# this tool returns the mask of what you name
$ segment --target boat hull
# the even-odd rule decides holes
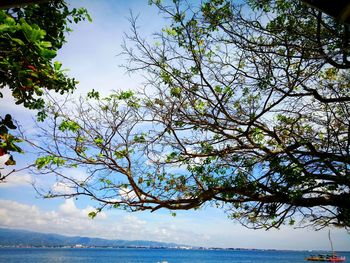
[[[316,261],[333,262],[343,262],[345,261],[345,257],[310,257],[305,259],[308,261]]]

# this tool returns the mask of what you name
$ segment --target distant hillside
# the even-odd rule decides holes
[[[98,238],[80,237],[81,236],[72,237],[55,234],[47,234],[29,231],[0,228],[0,246],[15,246],[19,245],[26,246],[73,246],[77,244],[80,244],[84,246],[98,246],[105,247],[103,246],[122,247],[175,247],[180,245],[172,243],[167,243],[151,241],[137,240],[133,241],[123,240],[110,240]]]

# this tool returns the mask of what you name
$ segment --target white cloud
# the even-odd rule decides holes
[[[48,233],[56,233],[66,235],[75,235],[113,239],[138,240],[149,240],[167,242],[176,242],[182,244],[191,244],[199,240],[204,240],[204,235],[199,234],[187,229],[183,229],[183,226],[173,223],[169,224],[167,221],[169,217],[154,214],[159,220],[150,222],[150,221],[139,218],[136,214],[126,213],[119,210],[111,210],[99,213],[95,219],[91,219],[86,215],[94,209],[90,206],[83,208],[78,208],[73,199],[67,199],[59,206],[57,210],[48,211],[40,210],[37,206],[24,204],[18,202],[7,200],[0,200],[0,227],[16,228]]]
[[[14,174],[10,174],[5,180],[0,183],[0,188],[6,188],[22,186],[30,186],[33,181],[32,176],[28,174],[18,173],[12,173]],[[3,170],[5,171],[0,171],[4,174],[9,171]]]
[[[124,222],[132,225],[136,227],[134,228],[140,228],[146,224],[146,221],[142,220],[141,220],[137,217],[133,215],[129,214],[131,215],[127,215],[123,218]]]
[[[86,219],[88,214],[91,212],[97,210],[90,206],[88,206],[83,209],[79,209],[77,208],[73,199],[66,199],[64,203],[63,204],[59,206],[59,210],[60,214],[64,215],[64,216],[77,219],[77,218]],[[98,215],[98,217],[103,219],[106,218],[106,214],[104,212],[100,212]]]
[[[54,193],[63,194],[70,194],[74,193],[74,190],[66,184],[65,184],[61,182],[57,182],[52,186],[52,190]]]
[[[73,200],[67,200],[61,205],[57,211],[42,211],[36,206],[32,205],[32,206],[8,200],[0,200],[0,225],[3,227],[7,227],[25,229],[43,232],[51,232],[69,235],[74,235],[79,234],[79,230],[84,235],[90,234],[95,235],[98,233],[98,229],[94,225],[96,222],[100,224],[106,217],[105,213],[100,213],[93,221],[88,217],[88,213],[94,209],[91,207],[87,207],[83,209],[77,209]]]
[[[28,205],[13,201],[0,199],[0,227],[16,228],[48,233],[55,233],[67,235],[74,235],[105,238],[110,239],[141,240],[149,240],[191,245],[209,246],[258,248],[299,249],[329,249],[329,244],[326,230],[317,232],[303,229],[295,229],[286,227],[281,230],[263,231],[248,230],[229,220],[221,217],[221,213],[209,217],[207,211],[196,211],[199,213],[183,212],[174,218],[164,213],[144,213],[132,214],[117,210],[108,210],[99,215],[94,219],[89,219],[87,215],[93,208],[89,206],[80,209],[72,198],[65,201],[55,210],[48,211],[41,209],[34,205]],[[347,250],[350,246],[349,237],[345,230],[332,230],[332,240],[338,250]]]

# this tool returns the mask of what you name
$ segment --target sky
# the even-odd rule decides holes
[[[329,250],[328,229],[317,231],[310,229],[296,229],[285,226],[278,230],[253,230],[245,228],[238,223],[227,218],[223,210],[210,207],[205,207],[197,211],[186,211],[178,212],[176,217],[171,216],[170,211],[162,210],[153,213],[147,212],[141,212],[131,213],[119,210],[105,210],[92,220],[87,215],[93,208],[93,204],[87,200],[63,199],[43,199],[38,196],[31,184],[33,180],[50,184],[55,184],[54,179],[36,176],[23,172],[9,177],[6,183],[0,185],[0,227],[22,229],[48,233],[54,233],[114,239],[163,241],[196,246],[227,247],[256,248],[266,249]],[[69,69],[69,75],[76,78],[80,82],[74,95],[84,94],[93,89],[97,90],[103,94],[107,94],[113,90],[137,89],[142,88],[143,79],[141,75],[129,75],[119,66],[125,62],[124,58],[118,55],[121,51],[121,45],[124,33],[129,31],[130,26],[128,19],[131,9],[134,14],[139,14],[140,32],[146,36],[160,29],[165,21],[154,6],[149,6],[147,0],[76,0],[67,2],[76,7],[86,7],[93,18],[93,23],[85,22],[72,26],[74,31],[67,36],[67,42],[59,52],[57,59],[62,62],[64,67]],[[10,97],[0,102],[0,113],[9,112],[17,119],[28,133],[34,132],[32,128],[32,113],[12,103]],[[343,229],[332,229],[332,240],[336,250],[350,250],[350,235]],[[16,156],[19,164],[24,164],[28,159],[27,155]],[[53,185],[59,189],[61,185]]]

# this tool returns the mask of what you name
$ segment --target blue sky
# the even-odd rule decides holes
[[[153,213],[145,212],[129,213],[118,210],[106,210],[93,220],[87,217],[88,212],[93,210],[92,204],[87,200],[74,200],[54,199],[46,200],[39,198],[29,182],[33,180],[47,185],[54,184],[53,178],[45,178],[41,176],[34,176],[22,172],[9,178],[8,183],[0,185],[0,227],[18,228],[37,231],[108,238],[133,240],[138,239],[180,243],[184,244],[202,246],[290,249],[329,249],[327,234],[328,229],[316,232],[311,229],[294,229],[290,227],[283,227],[279,230],[250,230],[229,219],[222,210],[209,207],[204,208],[198,211],[187,211],[179,212],[176,217],[172,217],[169,211],[163,210]],[[146,0],[121,0],[115,1],[109,0],[74,0],[74,6],[83,6],[88,9],[93,19],[92,23],[85,22],[73,27],[74,31],[67,37],[68,43],[60,50],[57,60],[63,62],[64,67],[70,69],[69,75],[80,81],[76,95],[83,94],[92,89],[98,90],[102,93],[107,94],[112,90],[121,89],[138,89],[142,87],[143,77],[139,75],[128,76],[119,65],[124,62],[122,57],[117,56],[121,51],[120,47],[124,32],[128,32],[130,26],[127,18],[131,9],[136,14],[140,14],[139,23],[141,32],[146,36],[160,29],[164,21],[154,6],[149,6]],[[13,104],[10,97],[1,102],[0,113],[9,112],[22,123],[26,132],[33,132],[31,118],[33,114]],[[344,229],[332,230],[332,237],[334,245],[337,250],[350,250],[350,236]],[[16,157],[22,165],[31,158],[29,154]]]

